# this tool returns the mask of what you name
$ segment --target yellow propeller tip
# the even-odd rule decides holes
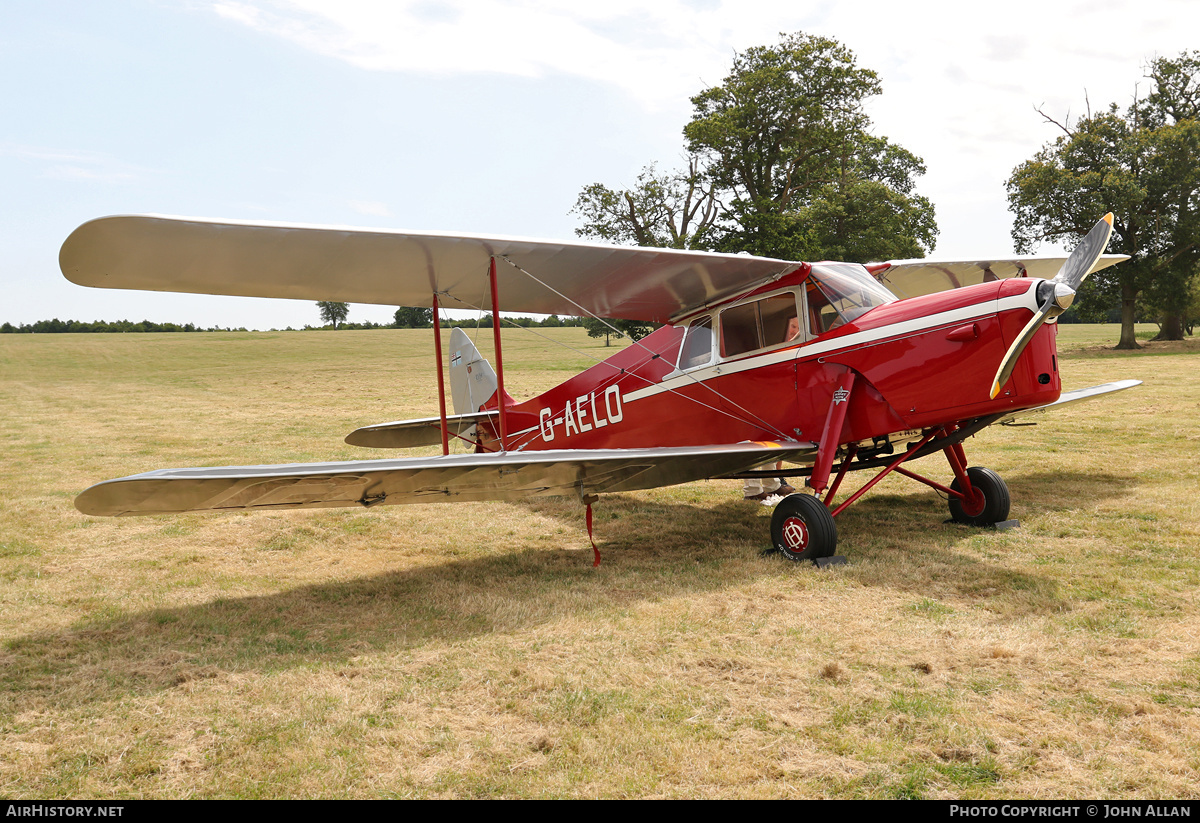
[[[998,383],[994,382],[991,389],[990,394],[990,399],[995,399],[999,392],[1001,387]]]
[[[1108,212],[1102,219],[1111,226],[1113,225],[1114,217],[1112,212]]]

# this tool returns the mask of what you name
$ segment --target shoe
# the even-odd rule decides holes
[[[777,489],[769,491],[765,491],[755,495],[745,495],[744,499],[748,501],[754,501],[759,502],[764,501],[772,497],[784,497],[795,493],[796,489],[786,484],[782,484]]]

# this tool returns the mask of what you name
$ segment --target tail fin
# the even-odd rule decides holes
[[[497,395],[498,383],[496,372],[480,354],[465,332],[459,328],[454,328],[450,337],[450,380],[452,401],[455,414],[467,414],[477,412],[486,407],[495,408],[499,405]],[[505,393],[504,402],[506,406],[514,403],[513,398]]]

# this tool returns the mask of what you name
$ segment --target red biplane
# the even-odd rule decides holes
[[[1104,254],[1113,218],[1108,214],[1068,258],[961,262],[895,261],[880,264],[806,263],[730,254],[490,237],[146,216],[109,216],[82,225],[64,242],[59,263],[68,280],[86,286],[433,307],[491,310],[497,363],[493,370],[460,329],[451,333],[449,365],[453,413],[447,411],[440,329],[434,324],[440,407],[438,416],[366,426],[351,433],[345,442],[365,447],[404,448],[441,444],[441,456],[292,465],[166,469],[100,483],[80,493],[75,505],[87,515],[119,515],[516,499],[571,494],[590,508],[597,496],[712,478],[805,478],[806,492],[781,497],[771,522],[773,545],[792,561],[833,556],[838,536],[834,518],[886,475],[895,471],[945,493],[954,520],[979,526],[1007,520],[1010,492],[997,473],[968,464],[962,441],[987,426],[1137,385],[1132,379],[1062,394],[1054,323],[1089,272],[1125,258]],[[504,389],[499,310],[514,312],[620,318],[665,324],[656,331],[538,397],[517,403]],[[949,487],[910,470],[908,463],[936,453],[944,454],[953,477]],[[875,470],[874,478],[834,508],[834,497],[848,471]],[[450,438],[467,440],[471,453],[450,454]]]

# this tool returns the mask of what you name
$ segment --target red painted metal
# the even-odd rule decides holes
[[[972,494],[972,485],[966,472],[967,462],[961,444],[955,444],[958,448],[951,446],[943,451],[951,468],[960,484],[965,497],[969,498]]]
[[[966,343],[978,339],[979,335],[979,327],[977,323],[972,323],[956,328],[947,333],[946,339],[955,342]]]
[[[842,429],[850,403],[856,376],[853,371],[848,370],[837,382],[825,420],[821,436],[815,466],[806,484],[819,494],[826,488],[834,457],[841,442]]]
[[[432,301],[435,353],[438,369],[438,392],[442,451],[443,455],[449,455],[449,444],[443,360],[440,329],[439,297],[434,291]]]
[[[857,444],[851,444],[848,448],[846,457],[841,464],[837,475],[826,496],[824,501],[827,507],[830,505],[850,465],[858,450]]]
[[[711,365],[682,372],[677,368],[684,328],[668,325],[537,397],[516,404],[499,387],[494,405],[503,413],[499,424],[486,424],[506,450],[577,449],[703,445],[793,438],[821,443],[812,483],[830,505],[846,474],[859,468],[851,459],[843,460],[827,492],[838,447],[916,429],[928,434],[832,512],[838,514],[934,438],[949,434],[968,420],[1053,402],[1061,390],[1055,362],[1055,326],[1044,325],[1024,351],[1003,395],[989,398],[991,380],[1007,346],[1032,315],[1031,281],[1005,280],[882,305],[837,328],[801,342],[712,361]],[[952,491],[905,469],[903,473],[955,497],[970,498],[966,456],[960,443],[944,448],[960,488]],[[806,271],[796,270],[770,286],[777,290],[802,281]],[[948,333],[968,325],[979,334],[969,339],[947,339]],[[852,402],[833,403],[838,388],[851,391]],[[493,296],[493,327],[499,330],[498,296]],[[1051,374],[1049,383],[1038,382],[1041,374]]]
[[[832,516],[836,517],[880,481],[914,454],[934,437],[934,433],[930,432],[904,454],[882,470],[870,481],[862,487],[854,494],[831,512]]]
[[[964,473],[968,463],[964,449],[961,442],[952,445],[948,448],[952,449],[959,463],[964,470]]]
[[[967,496],[962,493],[924,477],[910,470],[906,469],[902,466],[898,466],[895,470],[898,473],[922,483],[935,489],[954,497],[965,499]]]
[[[954,494],[960,497],[963,502],[964,508],[968,513],[975,514],[982,512],[985,501],[982,493],[972,486],[967,470],[967,460],[960,442],[943,450],[959,485],[959,492]]]
[[[492,321],[496,361],[497,383],[497,395],[499,411],[499,435],[501,451],[507,451],[508,445],[507,411],[506,394],[504,387],[504,379],[498,294],[496,263],[495,257],[490,257],[489,273],[492,307]]]

